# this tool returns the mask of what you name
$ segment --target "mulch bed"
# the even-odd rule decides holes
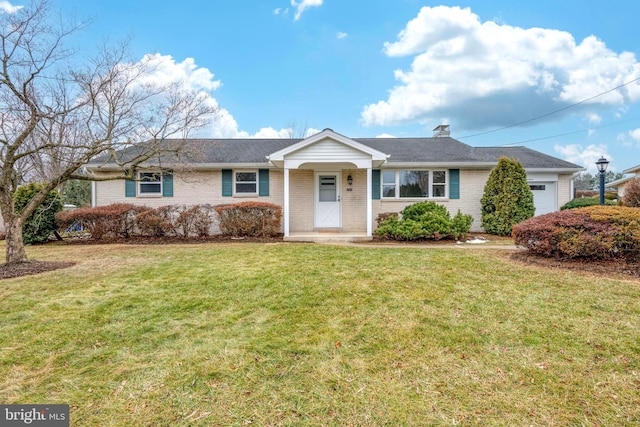
[[[635,261],[622,259],[602,260],[580,259],[563,260],[536,255],[525,251],[519,251],[508,255],[509,258],[517,262],[533,265],[550,269],[560,269],[578,273],[607,278],[640,278],[640,261]]]
[[[68,262],[38,261],[35,260],[23,262],[6,264],[0,264],[0,280],[42,273],[70,267],[76,264],[73,262]]]

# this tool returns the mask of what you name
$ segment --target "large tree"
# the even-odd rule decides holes
[[[123,172],[121,178],[132,177],[134,166],[163,153],[163,139],[170,137],[186,138],[193,129],[202,127],[216,116],[218,109],[206,92],[190,90],[179,84],[164,84],[153,78],[154,55],[137,62],[128,60],[126,44],[97,48],[93,57],[83,59],[67,46],[85,23],[66,25],[53,15],[49,0],[36,1],[14,13],[0,13],[0,211],[4,220],[6,235],[6,262],[19,262],[27,260],[22,237],[23,223],[46,198],[49,192],[71,179],[87,180],[96,178],[81,172],[84,165],[97,156],[134,146],[138,155],[121,165]],[[47,178],[41,190],[17,213],[14,208],[14,194],[19,184],[36,178]],[[181,149],[173,144],[172,151]]]

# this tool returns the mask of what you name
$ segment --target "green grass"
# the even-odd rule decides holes
[[[74,246],[54,245],[28,248],[30,257],[41,260],[78,260],[74,267],[40,275],[0,281],[0,403],[69,403],[73,426],[186,425],[190,426],[265,425],[395,426],[406,425],[635,425],[640,424],[640,281],[598,278],[514,264],[500,250],[338,247],[306,244],[206,244],[151,246],[119,245]]]

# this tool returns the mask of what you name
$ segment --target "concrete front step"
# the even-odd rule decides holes
[[[335,232],[300,232],[290,233],[290,235],[283,238],[284,241],[295,242],[364,242],[373,240],[372,236],[367,236],[366,233],[353,233]]]

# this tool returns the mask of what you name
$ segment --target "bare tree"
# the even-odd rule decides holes
[[[299,126],[296,120],[292,119],[286,126],[285,128],[287,131],[287,137],[290,139],[303,139],[308,137],[309,128],[306,122],[303,126]]]
[[[65,46],[71,36],[81,29],[82,23],[69,26],[52,24],[52,11],[48,0],[40,0],[13,14],[0,13],[0,211],[4,220],[6,235],[6,263],[27,260],[22,237],[22,227],[25,220],[43,201],[49,192],[70,179],[88,180],[97,178],[79,172],[86,163],[100,155],[114,154],[118,150],[135,147],[136,155],[120,165],[124,171],[120,179],[131,178],[136,165],[162,154],[165,150],[180,151],[182,146],[174,144],[168,149],[162,142],[169,137],[186,138],[192,130],[200,128],[216,117],[218,109],[204,92],[186,89],[182,84],[160,84],[152,78],[155,57],[149,55],[139,62],[127,61],[125,44],[110,48],[104,47],[82,65],[78,65],[79,58]],[[18,213],[14,212],[13,195],[18,185],[32,177],[46,178],[46,186]]]

